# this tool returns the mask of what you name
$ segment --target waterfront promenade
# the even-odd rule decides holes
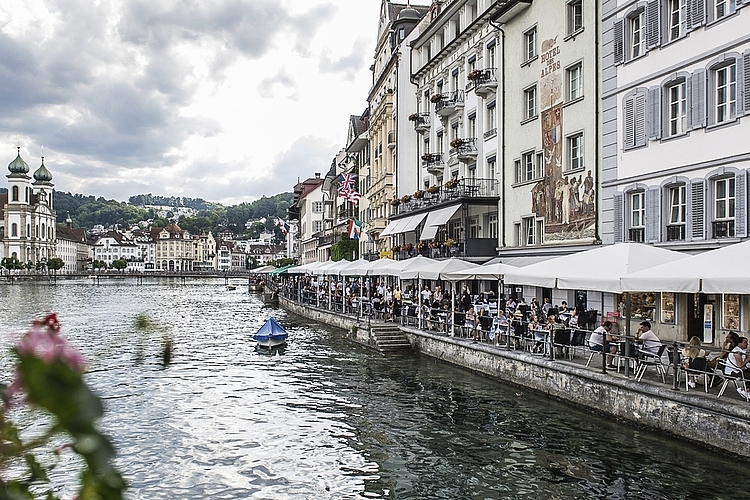
[[[352,340],[377,349],[376,329],[383,325],[394,325],[407,338],[413,349],[426,356],[480,373],[497,380],[542,393],[555,398],[627,421],[629,425],[644,426],[713,448],[725,450],[745,458],[750,457],[746,444],[750,439],[750,403],[740,398],[731,383],[721,397],[717,397],[719,386],[710,387],[706,394],[701,386],[686,391],[683,370],[675,370],[664,356],[663,365],[667,372],[664,382],[654,367],[648,367],[642,379],[636,382],[632,369],[628,374],[623,368],[627,360],[623,360],[620,370],[602,370],[601,355],[595,355],[589,364],[590,351],[586,345],[574,347],[551,345],[541,353],[534,353],[520,346],[508,349],[508,344],[500,345],[418,328],[417,326],[388,321],[370,316],[359,317],[296,301],[293,297],[280,297],[280,305],[289,311],[348,331]]]

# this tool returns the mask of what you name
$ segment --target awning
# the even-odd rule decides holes
[[[397,234],[401,231],[397,230],[404,225],[408,221],[408,217],[394,221],[390,221],[386,227],[380,235],[381,236],[385,236]]]
[[[400,229],[400,232],[405,232],[414,231],[420,223],[424,220],[428,213],[420,213],[422,214],[415,215],[408,218],[406,223],[403,228]]]
[[[459,204],[440,209],[429,213],[423,230],[419,240],[429,240],[434,238],[437,233],[438,227],[447,223],[453,215],[454,215],[462,205]]]

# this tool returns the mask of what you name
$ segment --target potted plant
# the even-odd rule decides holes
[[[403,203],[407,203],[411,201],[411,195],[408,195],[408,194],[401,197],[401,202]]]
[[[433,160],[433,154],[428,152],[429,153],[424,153],[421,157],[423,161],[428,162]]]
[[[467,74],[467,79],[472,80],[474,80],[480,78],[483,72],[482,70],[476,69]]]
[[[417,121],[417,120],[419,117],[419,113],[413,113],[409,115],[408,118],[409,121]]]
[[[454,247],[458,245],[458,241],[452,238],[450,238],[445,242],[445,246],[449,248]]]
[[[411,243],[406,243],[401,245],[400,250],[406,252],[411,251],[413,248],[413,244]]]
[[[425,242],[423,241],[418,241],[415,246],[417,250],[421,250],[420,251],[426,248],[427,246]]]
[[[400,251],[401,247],[398,245],[396,245],[391,248],[391,250],[394,254],[395,253],[399,251]]]
[[[424,198],[425,192],[424,190],[418,190],[411,196],[415,199],[420,199]]]
[[[453,148],[458,148],[464,145],[464,140],[459,138],[455,138],[457,139],[453,139],[450,143],[450,146]]]
[[[428,192],[426,193],[434,194],[438,193],[440,188],[436,185],[429,186],[426,191]]]
[[[448,189],[454,189],[458,187],[458,180],[454,178],[452,178],[446,182],[444,186]]]
[[[433,249],[438,248],[441,246],[440,243],[435,240],[431,240],[429,244],[429,248]]]
[[[433,103],[437,103],[443,100],[444,99],[443,94],[437,93],[439,94],[434,94],[430,97],[430,101]]]
[[[401,204],[401,200],[398,199],[394,199],[389,202],[391,206],[397,207],[398,206]]]

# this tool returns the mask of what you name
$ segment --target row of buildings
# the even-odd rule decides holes
[[[747,238],[750,106],[750,0],[443,0],[420,6],[382,1],[367,109],[349,119],[347,141],[327,171],[297,184],[290,217],[298,221],[295,251],[302,263],[330,258],[330,249],[351,217],[364,222],[360,243],[360,256],[406,258],[421,253],[432,257],[457,256],[480,263],[499,256],[504,262],[521,265],[603,244],[642,242],[694,254]],[[346,174],[357,175],[358,205],[337,194]],[[720,306],[721,299],[702,295],[684,306],[684,314],[697,318],[707,302]]]
[[[8,165],[8,192],[0,195],[0,259],[14,257],[22,263],[38,264],[56,256],[64,261],[63,273],[77,273],[91,270],[96,260],[110,267],[115,260],[127,261],[126,272],[235,271],[244,270],[251,265],[262,266],[285,255],[285,247],[264,242],[236,242],[229,239],[215,238],[212,234],[192,235],[175,224],[143,230],[136,228],[125,231],[107,231],[97,234],[92,234],[83,229],[73,229],[69,218],[64,225],[57,225],[53,201],[52,175],[42,161],[41,166],[29,177],[30,167],[21,157],[19,147],[18,156]]]

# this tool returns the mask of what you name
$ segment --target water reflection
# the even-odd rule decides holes
[[[118,463],[131,485],[129,499],[270,498],[274,499],[423,498],[730,498],[731,476],[740,477],[740,467],[716,454],[606,418],[590,415],[523,389],[508,386],[417,356],[383,358],[344,339],[342,333],[266,307],[239,284],[236,291],[227,291],[222,279],[214,282],[161,282],[136,286],[116,282],[0,285],[3,348],[35,318],[52,309],[59,312],[65,335],[84,351],[90,364],[89,380],[105,399],[107,414],[104,426],[119,448]],[[284,354],[263,355],[255,353],[252,335],[273,312],[291,335]],[[132,322],[138,313],[147,313],[158,326],[151,332],[137,331]],[[160,356],[164,334],[174,340],[171,363],[163,368]]]

